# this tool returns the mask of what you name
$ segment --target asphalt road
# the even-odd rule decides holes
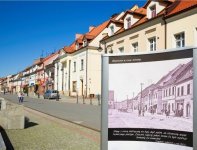
[[[58,118],[76,123],[100,131],[101,125],[101,107],[99,106],[90,105],[78,104],[64,102],[60,102],[53,100],[49,100],[37,99],[33,98],[25,97],[23,105],[25,106],[33,109],[50,115]],[[13,95],[7,94],[6,95],[0,94],[0,97],[2,97],[12,102],[17,103],[18,103],[18,100],[17,95]]]

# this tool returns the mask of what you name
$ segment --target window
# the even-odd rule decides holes
[[[174,95],[175,91],[175,87],[173,87],[172,90],[172,95]]]
[[[111,35],[114,35],[114,26],[112,26],[110,27],[111,33]]]
[[[124,47],[120,47],[122,48],[119,48],[120,53],[123,53],[124,51]]]
[[[73,92],[76,92],[77,91],[76,87],[77,89],[77,81],[73,81]]]
[[[151,15],[150,13],[151,18],[156,17],[156,5],[154,5],[150,7],[150,9]]]
[[[163,92],[163,96],[165,97],[165,89]]]
[[[87,42],[86,38],[83,42],[83,45],[84,47],[87,46]]]
[[[84,70],[84,61],[85,60],[81,59],[81,71]]]
[[[169,96],[171,96],[171,88],[169,88]]]
[[[172,103],[172,109],[174,112],[174,103]]]
[[[184,94],[184,87],[182,85],[181,90],[181,96],[185,95]]]
[[[73,65],[75,66],[73,66],[74,68],[73,72],[76,72],[76,63],[75,61]]]
[[[180,96],[180,88],[178,86],[177,96]]]
[[[80,44],[76,43],[76,49],[79,49],[79,45]]]
[[[190,93],[190,84],[187,84],[187,95],[191,94]]]
[[[131,18],[129,17],[125,20],[127,20],[127,29],[131,27]]]
[[[134,52],[138,52],[138,42],[132,44],[133,50]]]
[[[184,47],[185,45],[185,36],[183,32],[175,35],[174,36],[175,38],[176,48]]]
[[[155,37],[148,39],[149,41],[150,51],[156,51],[156,37]]]

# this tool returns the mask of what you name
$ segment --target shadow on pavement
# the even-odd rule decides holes
[[[30,122],[28,117],[25,117],[25,129],[33,127],[39,125],[37,123],[31,122]]]
[[[6,146],[6,149],[9,150],[14,150],[14,148],[10,140],[9,141],[9,137],[8,137],[6,132],[0,125],[0,131],[3,138],[4,142]]]

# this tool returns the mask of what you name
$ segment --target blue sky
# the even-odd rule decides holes
[[[14,74],[22,70],[28,66],[32,64],[35,59],[40,57],[43,51],[45,55],[61,48],[67,45],[71,44],[75,37],[75,33],[86,33],[90,25],[98,25],[105,21],[109,19],[112,14],[120,12],[130,8],[135,4],[142,6],[144,5],[145,1],[121,1],[123,2],[117,1],[93,1],[95,2],[87,1],[63,1],[55,2],[51,1],[47,2],[15,2],[11,1],[5,2],[0,1],[0,51],[1,55],[0,62],[0,77],[2,77],[10,74]]]

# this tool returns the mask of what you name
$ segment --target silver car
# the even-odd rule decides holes
[[[47,90],[44,94],[44,99],[59,99],[60,98],[59,93],[57,90]]]

